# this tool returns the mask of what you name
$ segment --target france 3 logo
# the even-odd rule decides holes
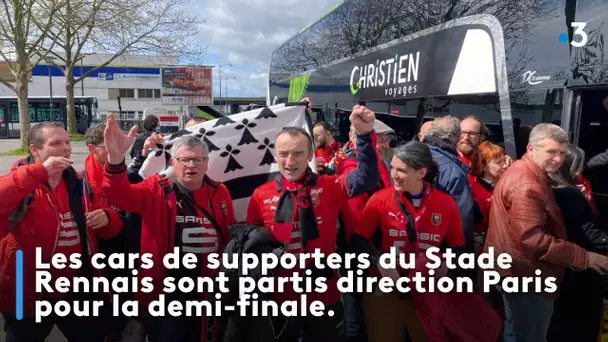
[[[572,39],[570,42],[571,46],[579,48],[586,45],[588,41],[588,36],[585,30],[586,25],[587,27],[587,22],[571,22],[571,26],[574,30]],[[557,37],[561,43],[568,43],[569,39],[568,33],[562,33]]]

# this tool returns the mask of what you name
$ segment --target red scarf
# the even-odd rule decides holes
[[[89,154],[86,158],[84,164],[85,170],[85,177],[88,183],[94,187],[98,191],[102,191],[102,186],[104,174],[104,170],[95,159],[93,154]]]

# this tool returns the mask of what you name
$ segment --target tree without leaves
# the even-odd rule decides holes
[[[3,43],[0,52],[1,57],[6,63],[14,79],[0,79],[1,83],[16,93],[18,100],[21,146],[27,147],[27,135],[30,125],[28,105],[28,82],[33,66],[46,56],[43,45],[54,46],[54,41],[50,39],[48,33],[58,9],[61,5],[59,1],[27,0],[1,0],[0,17],[0,39]]]
[[[58,23],[52,28],[50,35],[57,40],[58,49],[49,53],[64,64],[65,86],[67,105],[68,132],[76,132],[76,122],[74,100],[74,91],[76,84],[92,73],[127,54],[138,54],[143,55],[156,54],[166,56],[199,56],[207,49],[191,40],[197,33],[197,18],[183,11],[188,0],[68,0],[60,11]],[[86,56],[85,50],[108,54],[106,60],[76,78],[73,71]]]

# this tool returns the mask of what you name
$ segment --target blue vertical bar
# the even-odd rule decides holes
[[[23,317],[23,250],[17,250],[16,253],[16,303],[15,301],[16,309],[16,313],[15,315],[17,320],[21,320]]]

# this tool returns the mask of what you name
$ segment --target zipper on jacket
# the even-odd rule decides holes
[[[60,218],[58,216],[57,210],[52,201],[49,194],[47,194],[47,199],[51,205],[52,208],[56,215],[57,224],[57,228],[56,235],[53,247],[51,256],[53,256],[55,254],[56,246],[57,246],[58,240],[60,234],[61,226],[60,222],[61,222]]]

